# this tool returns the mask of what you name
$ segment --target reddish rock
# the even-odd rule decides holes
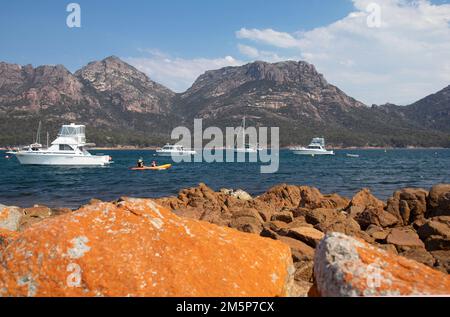
[[[300,227],[296,228],[289,229],[288,236],[299,240],[304,242],[310,246],[314,248],[316,247],[320,240],[324,237],[324,233],[320,231],[313,228],[305,227]]]
[[[370,225],[366,228],[365,232],[371,235],[376,232],[384,231],[385,230],[381,227],[376,225]]]
[[[374,239],[370,235],[363,231],[361,229],[358,223],[351,217],[342,213],[339,213],[338,217],[333,219],[333,221],[325,221],[321,223],[315,224],[314,228],[320,231],[325,233],[334,232],[339,232],[348,235],[361,238],[370,243],[374,243]]]
[[[312,283],[314,279],[313,275],[314,263],[311,259],[311,261],[302,261],[296,262],[294,263],[295,269],[294,280],[298,283],[302,283],[304,286],[306,282],[307,284],[308,282],[308,291],[312,284]],[[306,292],[304,292],[306,297],[307,290]]]
[[[348,205],[348,199],[347,199],[336,194],[324,195],[316,188],[307,186],[298,186],[283,184],[281,184],[270,189],[264,194],[256,198],[256,200],[264,201],[266,203],[272,206],[275,211],[279,211],[285,208],[289,209],[304,208],[310,209],[319,208],[343,208]]]
[[[157,206],[152,200],[130,199],[116,204],[104,203],[86,206],[75,212],[42,221],[21,233],[6,249],[0,264],[0,285],[1,295],[12,296],[231,296],[285,296],[291,294],[294,270],[290,250],[284,243],[193,220],[180,218],[164,208]]]
[[[276,240],[278,235],[275,231],[272,230],[268,227],[263,224],[263,228],[260,233],[260,236],[263,237],[270,238]]]
[[[276,235],[276,239],[286,244],[290,247],[295,268],[294,280],[295,280],[297,284],[300,283],[300,286],[304,288],[306,282],[309,284],[307,288],[309,289],[313,276],[313,267],[314,249],[299,240],[288,237]],[[306,296],[307,290],[303,292]]]
[[[425,223],[425,224],[418,228],[417,232],[422,240],[425,241],[426,249],[430,251],[443,250],[450,250],[450,216],[440,216],[429,219]]]
[[[355,219],[363,230],[367,229],[371,225],[375,225],[384,228],[388,227],[392,227],[399,223],[399,220],[392,214],[387,212],[382,209],[380,209],[373,207],[369,207],[360,213],[356,215]]]
[[[388,201],[386,210],[400,220],[402,225],[407,225],[411,224],[416,221],[424,218],[427,211],[427,201],[428,191],[423,189],[411,188],[407,188],[396,191],[393,195]]]
[[[35,206],[28,208],[23,209],[23,213],[27,216],[32,217],[47,218],[51,216],[52,214],[52,212],[50,208],[45,206],[35,205]]]
[[[390,230],[389,229],[385,230],[383,228],[373,225],[372,225],[367,228],[366,233],[368,234],[378,242],[385,242],[386,239],[390,232]]]
[[[434,257],[435,261],[435,268],[450,274],[450,250],[439,250],[437,251],[432,251],[430,252],[433,257]]]
[[[378,209],[383,210],[384,208],[384,203],[371,194],[370,189],[364,188],[355,195],[350,202],[346,209],[349,214],[353,217],[355,217],[362,212],[370,207],[374,209]]]
[[[263,227],[268,229],[280,235],[285,236],[286,236],[289,230],[289,227],[287,223],[280,221],[270,221],[263,224]]]
[[[272,221],[281,221],[287,223],[288,223],[292,222],[294,218],[292,212],[288,211],[283,211],[281,212],[275,213],[271,218]]]
[[[450,295],[450,279],[448,275],[432,269],[415,261],[401,257],[377,248],[363,241],[355,239],[339,233],[329,233],[321,242],[316,250],[315,256],[314,273],[317,292],[322,296],[401,296],[424,295]]]
[[[195,208],[184,208],[182,209],[173,209],[173,212],[178,216],[196,220],[200,220],[205,213],[203,210]]]
[[[307,223],[304,217],[296,217],[298,218],[294,218],[294,219],[291,223],[287,224],[288,228],[293,228],[306,226],[304,227],[315,227],[311,224]]]
[[[300,195],[300,191],[299,187],[294,185],[281,184],[271,188],[265,193],[255,199],[269,204],[274,210],[281,210],[284,208],[292,209],[298,207],[301,198]]]
[[[386,239],[387,243],[395,245],[399,251],[405,248],[424,248],[425,246],[415,231],[409,228],[393,228],[390,232]]]
[[[44,219],[48,218],[52,216],[52,210],[48,207],[47,206],[35,205],[35,206],[28,208],[23,209],[24,214],[21,218],[19,227],[19,231],[23,231],[24,230],[35,223],[39,222]]]
[[[423,248],[413,248],[401,253],[400,254],[400,255],[426,265],[432,267],[434,266],[435,260],[433,256]]]
[[[444,215],[450,216],[450,184],[440,184],[432,187],[429,193],[427,204],[428,209],[427,212],[427,217],[432,217]]]
[[[330,208],[339,209],[337,210],[345,209],[348,205],[350,201],[348,198],[339,195],[335,193],[334,194],[324,195],[324,197],[322,200],[321,207],[324,208]]]
[[[299,186],[300,194],[300,200],[299,207],[311,209],[322,208],[335,209],[344,208],[348,204],[348,200],[336,194],[327,195],[323,195],[317,188],[313,187],[303,186]]]
[[[233,211],[231,211],[232,215],[232,218],[229,226],[240,231],[251,233],[260,234],[261,230],[263,229],[262,225],[263,221],[257,210],[250,208],[244,208],[244,209]]]
[[[387,251],[385,252],[391,253],[397,255],[398,255],[398,252],[396,247],[394,246],[396,245],[388,244],[376,244],[377,247],[381,249]]]
[[[445,237],[450,238],[450,216],[438,216],[440,217],[435,217],[427,220],[421,227],[419,227],[417,231],[420,237],[425,240],[427,238],[432,235],[439,235]]]
[[[290,247],[294,262],[309,260],[313,260],[314,254],[314,249],[308,245],[296,239],[291,238],[289,237],[281,236],[277,236],[277,240],[278,240],[286,244]]]
[[[252,227],[251,231],[255,231],[255,224],[253,220],[246,226],[243,219],[235,221],[231,224],[233,217],[232,213],[243,209],[254,208],[265,221],[269,220],[272,215],[270,208],[265,204],[261,202],[256,202],[242,190],[232,191],[234,190],[223,189],[219,192],[215,192],[210,188],[201,182],[197,187],[189,188],[181,190],[177,197],[169,197],[156,199],[155,201],[163,206],[173,210],[177,215],[193,219],[206,221],[212,223],[223,226],[243,227],[246,232]]]
[[[238,218],[233,218],[230,223],[229,227],[244,232],[251,233],[259,235],[263,229],[262,223],[254,218],[250,217],[240,217]]]
[[[51,210],[51,214],[54,216],[56,216],[72,212],[73,211],[69,208],[66,208],[63,207],[59,208],[52,208]]]
[[[323,228],[327,227],[331,225],[339,220],[343,220],[347,217],[345,215],[341,213],[334,209],[324,208],[316,208],[318,209],[309,210],[305,212],[305,220],[309,223],[314,225],[318,225],[319,223]]]
[[[263,221],[270,221],[272,216],[274,212],[271,207],[264,203],[256,200],[251,200],[253,201],[248,201],[248,207],[257,210],[259,214]]]

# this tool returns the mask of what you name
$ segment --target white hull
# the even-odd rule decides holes
[[[160,151],[156,151],[156,152],[158,156],[167,157],[182,157],[194,155],[197,153],[192,151],[186,152],[174,152]]]
[[[110,156],[81,155],[63,154],[37,153],[19,152],[15,154],[20,164],[25,165],[46,165],[69,166],[102,166],[110,164]]]
[[[234,149],[235,153],[257,153],[258,151],[259,150],[253,149]]]
[[[320,150],[302,149],[296,149],[298,150],[293,150],[293,153],[297,155],[334,155],[334,152],[332,151]]]

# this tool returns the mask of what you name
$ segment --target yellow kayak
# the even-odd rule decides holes
[[[171,168],[172,164],[164,164],[166,165],[162,165],[154,167],[149,166],[139,167],[133,167],[129,169],[133,170],[166,170],[170,168]]]

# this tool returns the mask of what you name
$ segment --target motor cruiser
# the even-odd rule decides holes
[[[111,157],[107,155],[93,155],[86,150],[90,146],[95,146],[94,144],[86,143],[85,130],[85,126],[73,124],[67,125],[63,125],[60,130],[57,138],[53,141],[49,147],[45,148],[38,142],[35,142],[29,146],[19,150],[8,153],[15,155],[20,163],[24,165],[59,165],[82,166],[103,166],[111,163]],[[40,131],[38,129],[38,136]]]

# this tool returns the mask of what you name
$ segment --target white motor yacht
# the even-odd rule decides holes
[[[50,147],[44,148],[40,143],[36,142],[25,148],[17,151],[9,152],[11,154],[15,155],[20,163],[24,165],[60,165],[83,166],[103,166],[111,163],[111,157],[106,155],[93,155],[86,150],[86,148],[95,144],[86,143],[85,130],[85,125],[77,125],[73,124],[62,126],[57,138],[52,142]]]
[[[325,142],[324,138],[313,138],[313,139],[310,144],[306,147],[297,147],[289,149],[295,154],[300,155],[313,155],[311,156],[320,155],[334,155],[334,151],[325,149]]]
[[[175,145],[167,144],[158,150],[156,150],[157,155],[162,156],[186,156],[195,155],[196,151],[188,149],[185,149],[183,146],[179,145]]]

